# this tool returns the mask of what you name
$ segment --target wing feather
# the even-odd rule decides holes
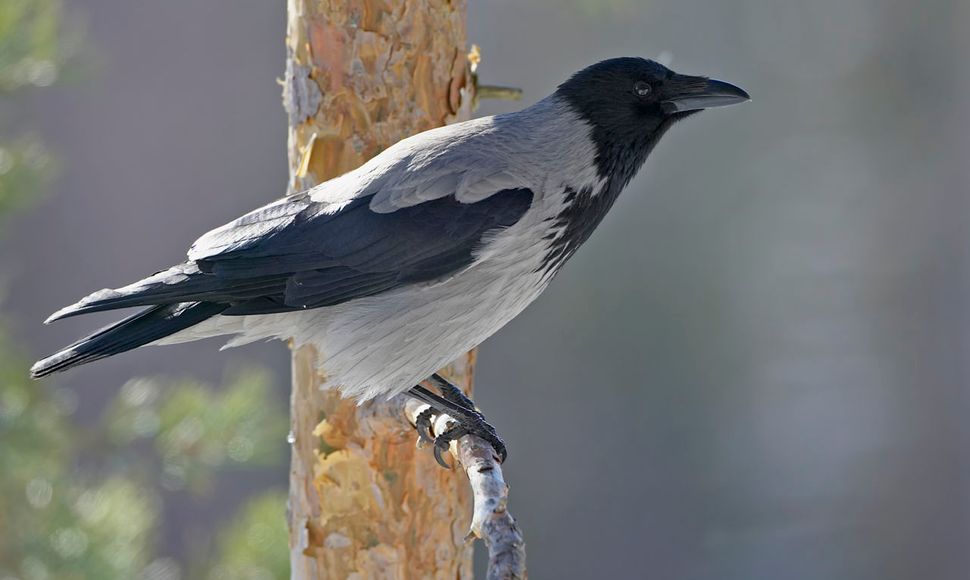
[[[473,263],[476,251],[489,232],[515,224],[533,203],[532,183],[516,177],[494,143],[489,120],[481,120],[426,132],[396,144],[358,169],[309,190],[266,205],[204,235],[191,246],[186,263],[118,290],[103,290],[55,314],[54,318],[127,306],[203,301],[230,304],[223,314],[259,314],[331,305],[454,274]]]

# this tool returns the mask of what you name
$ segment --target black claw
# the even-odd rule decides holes
[[[444,460],[443,455],[449,451],[451,442],[461,438],[465,435],[471,433],[466,426],[459,423],[455,423],[450,426],[442,433],[435,438],[434,445],[434,453],[436,461],[443,467],[451,470],[451,466]]]
[[[445,446],[444,450],[435,443],[433,450],[434,457],[437,463],[442,467],[449,470],[453,468],[448,464],[443,457],[443,451],[448,450]]]
[[[507,449],[502,439],[492,431],[492,437],[482,437],[491,444],[493,448],[499,456],[498,459],[500,464],[504,464],[507,458]]]
[[[430,444],[434,443],[434,438],[432,434],[432,418],[434,414],[434,410],[429,407],[423,411],[416,417],[415,424],[415,428],[418,434],[420,443]]]

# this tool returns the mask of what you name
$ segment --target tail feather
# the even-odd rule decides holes
[[[84,314],[130,307],[193,302],[235,302],[282,291],[286,281],[284,276],[266,276],[243,280],[235,280],[229,283],[216,276],[203,274],[194,263],[184,263],[160,272],[132,284],[117,289],[105,289],[92,293],[76,303],[61,309],[51,315],[44,323]]]
[[[183,303],[154,306],[122,320],[78,341],[54,354],[34,364],[30,370],[31,376],[36,379],[117,354],[148,344],[195,325],[224,311],[230,305],[207,302],[183,302]]]

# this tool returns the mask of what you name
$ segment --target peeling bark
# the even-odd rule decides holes
[[[292,578],[303,580],[358,578],[471,578],[472,543],[465,541],[472,511],[471,494],[467,482],[452,471],[441,469],[434,461],[429,450],[415,448],[415,433],[404,419],[404,398],[359,406],[331,391],[317,390],[316,354],[310,347],[295,351],[293,361],[294,388],[292,396],[293,457],[291,466],[289,510]],[[447,369],[450,377],[470,377],[475,355],[470,353]]]
[[[465,51],[465,1],[434,0],[288,0],[288,6],[286,103],[290,114],[289,153],[293,190],[301,190],[354,168],[401,138],[469,116],[471,98],[462,99],[462,91],[471,86]],[[317,106],[312,106],[317,92],[321,96]]]
[[[405,423],[402,399],[358,405],[331,391],[320,391],[316,352],[306,346],[293,353],[292,436],[289,512],[292,578],[300,580],[330,578],[472,578],[472,545],[465,540],[472,512],[471,493],[465,479],[437,467],[429,451],[415,449],[415,432]],[[472,86],[465,53],[465,0],[288,0],[287,69],[283,100],[290,119],[288,142],[291,191],[298,191],[351,170],[385,148],[407,136],[469,116]],[[443,372],[470,393],[474,352],[462,357]]]

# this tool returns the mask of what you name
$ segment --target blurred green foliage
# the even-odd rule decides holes
[[[279,515],[280,506],[287,502],[286,494],[281,491],[267,493],[252,500],[237,518],[219,535],[219,563],[209,570],[207,580],[269,580],[289,577],[289,563],[288,534],[285,522]]]
[[[21,206],[28,199],[31,192],[37,192],[54,171],[54,163],[47,151],[36,137],[22,136],[15,139],[8,139],[4,135],[0,139],[0,217]]]
[[[178,579],[182,568],[201,570],[195,578],[257,578],[264,580],[288,577],[287,535],[284,517],[285,492],[269,492],[242,506],[241,515],[220,533],[218,558],[180,564],[168,558],[156,558],[156,532],[162,507],[160,489],[201,494],[212,491],[218,476],[231,469],[280,464],[287,421],[280,404],[274,402],[264,373],[250,371],[219,390],[193,381],[134,379],[124,386],[98,426],[85,429],[70,422],[76,401],[69,391],[51,392],[28,379],[23,359],[11,354],[9,342],[0,337],[0,530],[0,578],[47,579],[124,579],[145,576]],[[77,458],[91,455],[99,469],[86,469]],[[143,444],[155,452],[144,454]]]
[[[58,78],[58,74],[73,52],[59,37],[65,30],[61,23],[61,6],[59,0],[1,0],[0,5],[0,98],[5,103],[24,89],[49,86]],[[51,157],[36,136],[31,135],[12,137],[8,135],[7,118],[13,115],[6,114],[2,118],[4,133],[0,138],[0,216],[20,206],[31,192],[36,192],[53,170]]]
[[[97,426],[84,428],[71,420],[78,401],[71,390],[53,390],[28,378],[26,361],[0,329],[0,580],[21,580],[233,578],[268,580],[289,577],[284,492],[268,492],[244,504],[237,518],[218,534],[218,552],[197,562],[180,562],[159,555],[158,534],[164,491],[205,495],[217,487],[218,477],[234,469],[279,465],[283,461],[287,420],[281,404],[273,398],[266,373],[255,371],[244,372],[219,389],[190,380],[135,379],[123,386]],[[54,170],[52,157],[34,135],[13,136],[8,122],[21,93],[54,84],[74,47],[67,45],[60,0],[0,0],[0,102],[5,106],[0,121],[0,221],[37,195]]]
[[[8,92],[30,85],[42,87],[51,85],[57,79],[59,67],[64,61],[70,47],[64,45],[60,37],[64,31],[61,21],[61,0],[3,0],[0,10],[0,91]]]
[[[216,469],[225,470],[241,466],[265,466],[279,464],[280,442],[287,431],[288,421],[277,405],[266,404],[272,397],[266,374],[257,370],[239,374],[229,388],[216,392],[208,386],[189,380],[176,382],[134,378],[126,384],[106,414],[104,423],[112,444],[118,447],[116,455],[121,456],[126,449],[134,449],[137,442],[149,440],[161,462],[160,485],[169,490],[188,489],[197,494],[208,492],[215,483]]]
[[[9,340],[0,343],[0,442],[0,527],[4,534],[0,542],[0,577],[32,579],[132,578],[149,563],[153,538],[152,529],[160,512],[159,499],[152,486],[118,472],[88,475],[76,469],[77,458],[85,437],[68,419],[74,407],[70,395],[53,393],[29,380],[23,359],[11,353]]]

